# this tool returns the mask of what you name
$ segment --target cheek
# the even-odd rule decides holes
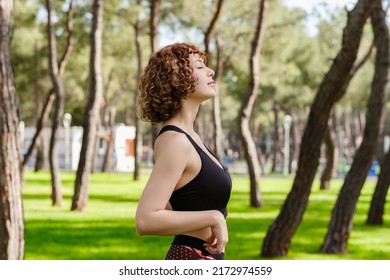
[[[194,75],[194,79],[193,83],[195,86],[195,87],[199,85],[200,83],[199,82],[199,78],[195,76]]]

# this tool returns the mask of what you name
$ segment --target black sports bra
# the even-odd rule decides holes
[[[171,125],[167,125],[162,128],[159,135],[166,131],[174,131],[185,134],[200,156],[201,162],[201,169],[194,179],[182,187],[173,192],[169,200],[173,210],[184,211],[218,210],[223,213],[226,219],[227,213],[227,204],[230,198],[232,184],[230,176],[225,167],[223,169],[203,151],[191,137],[191,136],[178,127]]]

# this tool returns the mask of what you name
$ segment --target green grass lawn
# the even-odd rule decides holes
[[[49,172],[26,172],[23,190],[25,221],[25,259],[51,260],[110,259],[116,260],[125,259],[135,260],[150,259],[162,260],[171,242],[172,237],[144,236],[137,236],[134,226],[134,218],[137,202],[148,177],[143,176],[141,182],[133,182],[131,174],[108,174],[96,173],[91,175],[88,206],[85,212],[70,212],[73,191],[74,173],[62,173],[63,191],[63,204],[60,208],[51,206],[50,194],[51,190]],[[349,241],[347,254],[337,255],[323,255],[318,252],[325,235],[332,208],[342,181],[335,179],[329,191],[320,191],[317,182],[313,185],[310,201],[302,222],[293,239],[287,259],[364,259],[390,259],[390,205],[386,204],[385,226],[370,226],[364,224],[375,183],[367,183],[363,189],[356,211],[353,229]],[[292,185],[292,178],[264,178],[259,182],[264,204],[263,209],[253,209],[249,207],[249,184],[246,178],[233,177],[233,193],[228,207],[229,215],[227,220],[229,229],[229,242],[227,246],[226,259],[235,259],[248,260],[261,259],[259,255],[262,242],[269,225],[278,214],[281,206]]]

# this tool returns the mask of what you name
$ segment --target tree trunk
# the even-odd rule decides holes
[[[49,92],[47,98],[43,107],[40,112],[40,116],[37,121],[36,130],[31,143],[25,156],[24,156],[21,168],[24,169],[36,146],[38,145],[42,130],[49,117],[55,97],[55,88],[51,88]],[[62,56],[60,62],[57,75],[59,80],[61,79],[65,70],[68,60],[73,49],[74,42],[73,37],[73,0],[69,1],[69,7],[67,13],[67,30],[68,34],[66,47]],[[38,151],[37,154],[36,166],[35,170],[39,169],[43,162],[40,162],[40,151]]]
[[[90,173],[94,174],[96,167],[96,162],[98,162],[98,158],[99,154],[98,152],[100,145],[100,139],[103,134],[102,124],[99,113],[97,113],[96,122],[95,134],[95,138],[92,142],[94,143],[94,147],[91,149],[92,151],[90,167]]]
[[[214,77],[216,86],[216,90],[217,94],[213,100],[212,112],[213,134],[212,138],[214,150],[213,151],[214,156],[221,160],[223,156],[222,143],[222,127],[220,113],[219,90],[219,84],[221,80],[223,65],[222,59],[221,58],[220,45],[218,44],[218,40],[216,40],[217,53],[216,66],[215,76]],[[216,4],[217,7],[212,19],[211,20],[207,29],[204,33],[204,39],[205,53],[208,59],[207,65],[210,65],[211,57],[211,53],[209,50],[210,39],[212,35],[214,30],[222,8],[224,0],[218,0]]]
[[[390,184],[390,151],[388,151],[381,165],[380,172],[377,183],[372,200],[371,201],[368,216],[366,223],[374,225],[383,225],[383,218],[386,200],[386,199]]]
[[[356,152],[356,148],[354,145],[355,141],[356,140],[351,138],[353,138],[351,126],[351,113],[347,110],[345,109],[343,113],[343,129],[345,133],[344,149],[344,153],[345,153],[347,159],[352,159],[354,156]]]
[[[383,112],[385,103],[386,89],[390,63],[389,41],[390,41],[389,31],[386,23],[385,14],[380,0],[373,1],[374,8],[371,17],[371,21],[374,34],[375,45],[377,49],[375,63],[375,72],[371,88],[371,93],[369,98],[366,116],[366,126],[364,132],[363,140],[360,147],[357,152],[353,162],[351,168],[346,177],[337,199],[336,203],[333,209],[332,215],[321,251],[332,254],[345,252],[347,248],[347,244],[353,223],[353,217],[358,199],[376,152],[378,144],[378,138],[383,128]]]
[[[302,133],[302,130],[300,126],[300,119],[298,114],[295,116],[293,116],[292,121],[291,127],[292,135],[292,148],[291,155],[292,153],[291,166],[291,173],[295,173],[297,169],[297,165],[299,154],[299,145]]]
[[[279,116],[280,107],[277,103],[276,100],[273,104],[273,111],[274,120],[273,141],[273,150],[272,148],[273,158],[271,172],[274,173],[278,171],[279,169],[281,172],[281,163],[282,159],[281,154],[281,140],[279,119],[278,114]]]
[[[97,123],[98,121],[100,105],[102,97],[103,85],[101,69],[102,43],[103,19],[103,10],[104,0],[93,0],[93,15],[91,33],[90,76],[90,83],[89,96],[83,122],[83,130],[82,145],[80,154],[80,158],[77,170],[72,203],[71,210],[83,211],[86,207],[88,199],[89,177],[91,170],[92,158],[94,154],[93,151],[95,147]]]
[[[44,125],[47,121],[49,117],[50,112],[55,99],[55,94],[54,89],[51,89],[46,100],[41,112],[41,114],[37,122],[36,129],[35,133],[33,137],[30,145],[25,155],[24,156],[21,166],[22,170],[24,169],[32,155],[34,151],[34,150],[39,143],[39,142],[43,142],[41,135]]]
[[[213,126],[213,130],[214,136],[213,134],[214,148],[214,155],[220,160],[222,160],[224,152],[223,153],[222,140],[223,136],[222,129],[222,124],[220,110],[220,100],[219,96],[220,96],[219,86],[221,82],[222,76],[223,67],[223,63],[221,55],[221,49],[220,44],[217,37],[216,42],[217,54],[216,65],[217,65],[215,73],[215,79],[216,89],[217,95],[213,99],[213,109],[212,107],[213,114],[212,118]]]
[[[108,173],[112,172],[113,168],[112,164],[113,144],[114,143],[113,139],[115,126],[116,108],[110,106],[109,101],[104,97],[104,93],[109,93],[111,83],[113,79],[114,73],[113,67],[110,71],[104,87],[103,94],[102,105],[101,103],[100,119],[101,125],[105,128],[104,132],[104,136],[102,136],[106,144],[105,155],[104,153],[103,163],[101,169],[102,172]],[[114,95],[114,100],[116,96]]]
[[[19,122],[18,99],[15,88],[13,76],[11,46],[14,6],[13,1],[5,0],[0,0],[0,29],[1,33],[0,40],[0,260],[20,260],[24,258],[24,224],[22,200],[22,195],[21,191],[22,183],[20,168],[21,153],[19,145],[18,126]]]
[[[45,161],[45,152],[44,154],[46,144],[42,136],[40,138],[37,145],[36,158],[34,169],[34,172],[38,172],[43,169]]]
[[[285,201],[278,216],[271,224],[264,240],[261,255],[267,257],[285,256],[288,252],[292,238],[301,221],[308,202],[309,196],[318,165],[321,145],[328,123],[330,112],[333,106],[343,95],[342,88],[348,78],[348,74],[351,69],[356,58],[360,43],[364,25],[371,11],[373,4],[371,0],[359,0],[353,10],[348,13],[347,25],[344,29],[342,47],[325,77],[321,85],[313,102],[306,127],[303,135],[300,147],[299,164],[292,188]]]
[[[159,20],[159,12],[161,1],[159,0],[150,0],[151,3],[150,8],[150,23],[149,21],[150,28],[150,36],[151,54],[153,54],[157,49],[157,28]],[[154,144],[154,141],[158,135],[159,131],[160,128],[158,124],[152,124],[151,127],[151,132],[152,142],[151,140],[152,145]],[[152,146],[150,151],[153,151],[153,146]]]
[[[53,205],[58,206],[62,205],[62,185],[60,177],[60,173],[58,160],[57,141],[59,133],[58,129],[60,125],[64,111],[64,88],[61,79],[58,75],[59,69],[57,62],[57,51],[55,35],[52,22],[51,0],[46,0],[47,11],[48,13],[47,32],[49,49],[49,62],[51,79],[53,84],[53,88],[55,93],[54,108],[54,114],[52,122],[52,132],[50,141],[49,154],[50,171],[51,175],[52,194],[51,197]]]
[[[211,54],[209,50],[209,45],[211,36],[213,31],[215,27],[215,25],[219,17],[224,1],[225,0],[217,0],[216,7],[217,5],[217,7],[212,19],[211,20],[207,29],[204,33],[204,38],[205,52],[208,58],[208,60],[211,60]]]
[[[250,178],[250,203],[251,207],[260,208],[263,206],[261,195],[259,189],[260,167],[255,144],[252,137],[249,125],[250,118],[253,107],[258,94],[260,75],[259,66],[260,54],[264,38],[265,30],[265,17],[268,6],[268,0],[259,0],[259,11],[254,39],[251,44],[251,52],[249,60],[249,70],[250,72],[248,88],[244,97],[239,114],[239,129],[241,141],[243,146],[249,174]]]
[[[102,167],[102,172],[110,173],[113,169],[112,162],[112,157],[114,148],[115,138],[115,128],[116,108],[115,107],[111,108],[110,107],[109,114],[108,126],[109,128],[109,133],[105,138],[107,147],[106,150]]]
[[[141,121],[136,112],[134,115],[135,130],[134,149],[134,168],[133,179],[138,182],[140,175],[141,164],[142,150],[142,130]],[[141,32],[141,23],[138,17],[134,26],[135,36],[135,41],[137,57],[137,69],[136,80],[139,81],[142,71],[142,49],[140,40]],[[134,113],[136,110],[137,98],[138,92],[139,92],[137,87],[134,92]],[[153,1],[152,8],[158,10],[159,2],[157,1]],[[155,21],[159,21],[154,17],[152,26],[153,25],[155,29],[157,24]],[[140,0],[137,0],[138,4],[140,4]],[[155,33],[153,37],[155,40]],[[153,12],[157,14],[157,11]],[[154,6],[157,5],[157,8]]]
[[[34,68],[35,68],[34,87],[34,115],[32,119],[32,123],[33,123],[37,126],[39,122],[39,117],[42,111],[43,107],[42,95],[41,88],[41,63],[42,59],[41,56],[41,52],[38,38],[35,42],[34,51]],[[37,149],[35,162],[35,166],[34,170],[40,169],[40,165],[45,160],[41,157],[43,149],[43,142],[41,137],[38,137],[37,145]],[[26,156],[25,154],[21,167],[22,172],[26,164],[31,156],[31,154],[27,157],[27,161],[25,162]],[[23,178],[23,173],[22,176]],[[24,151],[23,154],[24,155]]]
[[[151,52],[152,54],[156,51],[157,47],[157,30],[159,19],[160,0],[150,0],[151,4],[150,5],[150,19],[149,23],[150,27],[150,40]]]
[[[335,170],[335,160],[337,157],[336,148],[334,143],[334,139],[335,137],[333,132],[332,134],[332,126],[328,124],[328,127],[325,133],[324,141],[326,153],[326,164],[320,179],[320,189],[323,190],[329,190],[330,186],[330,182],[334,174]]]
[[[331,126],[329,126],[324,139],[324,143],[326,148],[326,152],[327,162],[326,166],[321,177],[321,182],[320,189],[325,190],[329,189],[330,182],[336,169],[338,165],[339,153],[339,149],[334,143],[338,133],[334,134]],[[355,153],[357,145],[358,147],[357,139],[360,139],[362,128],[360,120],[360,117],[356,118],[352,117],[354,126],[351,126],[350,123],[348,113],[344,111],[344,130],[346,134],[346,139],[348,139],[349,146],[345,147],[343,142],[344,150],[348,157],[352,157]],[[342,89],[344,95],[346,91],[350,82],[360,68],[367,62],[371,55],[373,49],[374,43],[372,43],[368,50],[359,62],[353,67],[349,73],[348,77]],[[332,117],[333,121],[333,127],[337,130],[338,125],[336,125],[335,113]],[[356,125],[356,120],[359,120],[359,125]]]

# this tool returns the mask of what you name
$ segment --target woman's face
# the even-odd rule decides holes
[[[214,79],[213,81],[214,72],[213,70],[205,66],[203,59],[199,55],[195,54],[191,54],[190,59],[191,65],[193,69],[193,75],[197,80],[195,88],[195,92],[191,94],[191,96],[205,100],[214,97],[216,93],[215,84]]]

